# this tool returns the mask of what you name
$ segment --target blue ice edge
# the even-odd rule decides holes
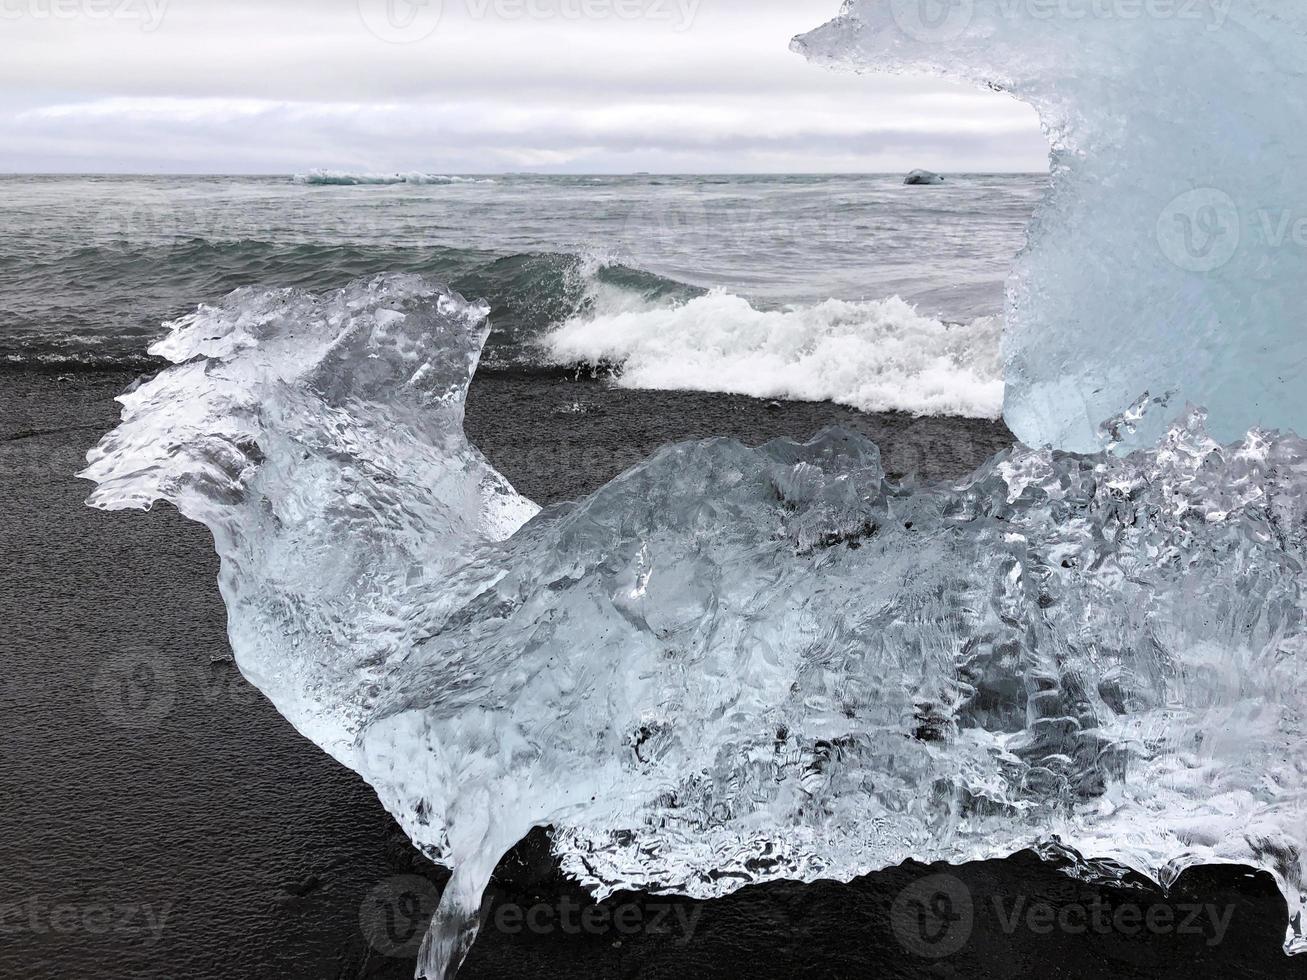
[[[1298,204],[1288,177],[1300,109],[1286,96],[1303,60],[1304,16],[1250,0],[1226,8],[1221,24],[1030,21],[1012,6],[975,0],[942,21],[913,20],[914,3],[850,3],[841,19],[798,42],[819,61],[913,69],[960,65],[1036,105],[1054,143],[1054,187],[1014,273],[1009,308],[1007,420],[1024,440],[957,484],[901,487],[886,480],[875,445],[841,430],[751,449],[725,439],[670,446],[584,500],[542,512],[496,472],[463,435],[463,401],[487,332],[486,309],[417,276],[384,276],[325,295],[249,288],[181,320],[154,350],[175,365],[123,397],[123,423],[88,456],[93,506],[124,509],[166,500],[214,532],[234,654],[243,671],[300,730],[367,779],[419,848],[454,869],[418,964],[421,976],[452,976],[475,937],[481,894],[499,857],[532,827],[550,825],[562,866],[601,895],[633,887],[708,897],[773,878],[844,880],[909,859],[960,862],[1055,845],[1142,872],[1164,885],[1192,863],[1237,863],[1270,871],[1289,900],[1288,952],[1302,951],[1304,554],[1307,447],[1298,437],[1303,336],[1287,328],[1301,305],[1300,257],[1238,230],[1224,198],[1185,196],[1226,180],[1239,222],[1252,199]],[[1267,171],[1234,185],[1225,114],[1237,112]],[[1256,54],[1263,71],[1157,85],[1158,72]],[[1143,411],[1145,388],[1213,410]],[[1174,168],[1200,160],[1205,183]]]

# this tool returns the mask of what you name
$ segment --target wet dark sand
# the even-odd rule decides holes
[[[338,978],[412,976],[409,951],[445,875],[420,860],[362,782],[301,737],[242,680],[227,659],[224,615],[208,533],[163,507],[146,514],[103,514],[81,506],[89,486],[71,478],[85,451],[117,417],[111,399],[129,376],[0,373],[0,978]],[[1184,876],[1166,899],[1139,888],[1088,889],[1030,855],[950,869],[903,866],[847,884],[768,884],[708,903],[619,895],[597,908],[555,871],[540,833],[504,860],[486,926],[461,976],[466,978],[1206,977],[1307,977],[1307,957],[1289,960],[1281,952],[1286,910],[1269,877],[1233,868],[1198,869]],[[469,403],[468,432],[520,489],[542,503],[582,495],[670,440],[728,434],[754,444],[781,434],[805,438],[829,423],[857,428],[881,443],[890,472],[930,478],[961,475],[1010,440],[999,424],[865,415],[828,405],[773,404],[729,396],[613,391],[593,382],[502,375],[478,379]]]

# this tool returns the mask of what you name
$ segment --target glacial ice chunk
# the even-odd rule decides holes
[[[1005,420],[1022,442],[1093,452],[1098,422],[1124,410],[1142,391],[1174,392],[1179,401],[1206,405],[1213,435],[1231,441],[1255,424],[1307,432],[1307,98],[1307,6],[1293,0],[1225,0],[1156,4],[1079,0],[849,0],[838,19],[795,40],[796,48],[816,62],[860,70],[930,72],[966,79],[1007,91],[1037,109],[1052,147],[1052,188],[1032,227],[1008,286]],[[1133,445],[1151,445],[1159,436],[1165,418],[1157,414],[1139,428]]]
[[[425,977],[450,977],[475,937],[481,894],[499,857],[534,826],[551,826],[562,866],[599,894],[636,887],[708,897],[770,879],[850,878],[906,860],[965,862],[1056,842],[1165,881],[1194,862],[1244,863],[1273,873],[1295,914],[1301,912],[1307,798],[1304,562],[1307,558],[1307,442],[1260,429],[1227,446],[1208,436],[1201,411],[1189,410],[1152,450],[1088,456],[1014,446],[956,485],[898,486],[886,480],[875,445],[843,430],[751,448],[723,438],[670,446],[583,500],[538,512],[464,439],[462,402],[485,335],[485,310],[426,280],[397,275],[322,295],[244,290],[179,322],[156,350],[177,363],[123,398],[123,423],[89,455],[94,506],[124,509],[166,499],[214,530],[236,663],[300,729],[365,778],[419,848],[454,869],[418,966]]]
[[[492,468],[462,434],[464,398],[488,331],[487,309],[414,276],[370,281],[320,297],[302,291],[243,289],[174,323],[170,334],[149,350],[177,365],[120,397],[123,422],[90,453],[84,475],[99,484],[89,501],[93,506],[147,508],[162,499],[212,530],[222,562],[220,579],[234,651],[244,672],[299,729],[348,765],[373,692],[367,678],[384,676],[407,612],[406,591],[414,580],[442,582],[475,543],[505,539],[539,510]]]
[[[937,185],[945,182],[942,176],[926,170],[917,169],[910,172],[904,180],[904,185]]]

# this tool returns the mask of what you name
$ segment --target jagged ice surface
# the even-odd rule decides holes
[[[1247,0],[1210,8],[1220,24],[1183,18],[1035,17],[1047,5],[978,0],[931,8],[914,0],[863,1],[798,43],[811,57],[837,64],[946,71],[1002,86],[1038,108],[1054,143],[1054,188],[1013,278],[1008,313],[1007,420],[1033,449],[1015,446],[957,485],[899,487],[886,482],[875,445],[843,431],[751,449],[724,439],[669,447],[583,501],[538,512],[463,437],[461,407],[486,334],[485,310],[420,277],[384,277],[327,295],[246,289],[185,319],[154,349],[176,365],[123,397],[123,422],[88,458],[94,505],[118,509],[167,500],[214,531],[236,662],[297,726],[368,780],[420,848],[455,869],[418,965],[428,977],[453,973],[475,935],[480,895],[498,858],[533,825],[552,825],[563,866],[601,893],[632,886],[710,896],[770,878],[847,878],[906,859],[964,861],[1052,843],[1168,881],[1195,861],[1238,862],[1274,873],[1290,904],[1289,950],[1300,950],[1307,768],[1302,759],[1307,443],[1282,429],[1303,428],[1303,253],[1265,233],[1303,204],[1301,78],[1307,17],[1296,5]],[[1213,434],[1193,408],[1168,430],[1155,404],[1170,396],[1211,407]]]
[[[1178,398],[1207,406],[1214,435],[1229,441],[1256,424],[1307,431],[1303,376],[1307,358],[1307,139],[1307,7],[1296,0],[1213,0],[1151,4],[1118,0],[851,0],[838,19],[796,40],[795,47],[813,61],[847,68],[939,73],[999,87],[1036,108],[1052,144],[1052,186],[1008,285],[1005,421],[1025,443],[1092,452],[1097,423],[1120,412],[1144,390],[1177,392]],[[1136,445],[1151,444],[1164,422],[1161,416],[1140,427]]]
[[[1192,411],[1152,451],[1087,457],[1015,447],[957,486],[898,487],[886,482],[875,445],[845,431],[751,449],[725,439],[671,446],[582,501],[536,513],[462,436],[462,401],[486,333],[484,310],[421,278],[389,276],[324,296],[246,290],[179,322],[155,350],[178,363],[124,397],[123,424],[91,453],[92,504],[116,509],[167,500],[214,531],[236,662],[293,723],[366,778],[415,842],[456,872],[432,927],[421,968],[434,977],[456,968],[474,935],[481,893],[498,858],[534,825],[552,825],[563,866],[601,893],[632,886],[711,896],[769,878],[848,878],[910,858],[962,862],[1053,841],[1166,880],[1193,861],[1236,861],[1271,870],[1298,909],[1304,800],[1302,681],[1307,444],[1260,430],[1221,448]]]

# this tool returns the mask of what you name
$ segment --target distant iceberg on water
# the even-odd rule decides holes
[[[296,183],[319,186],[360,186],[405,184],[422,185],[472,184],[494,184],[494,180],[490,178],[446,175],[414,172],[386,174],[382,173],[358,173],[318,169],[297,175],[293,178]]]
[[[904,184],[909,186],[916,185],[936,185],[945,183],[945,179],[940,175],[927,170],[917,169],[910,172],[904,179]]]

